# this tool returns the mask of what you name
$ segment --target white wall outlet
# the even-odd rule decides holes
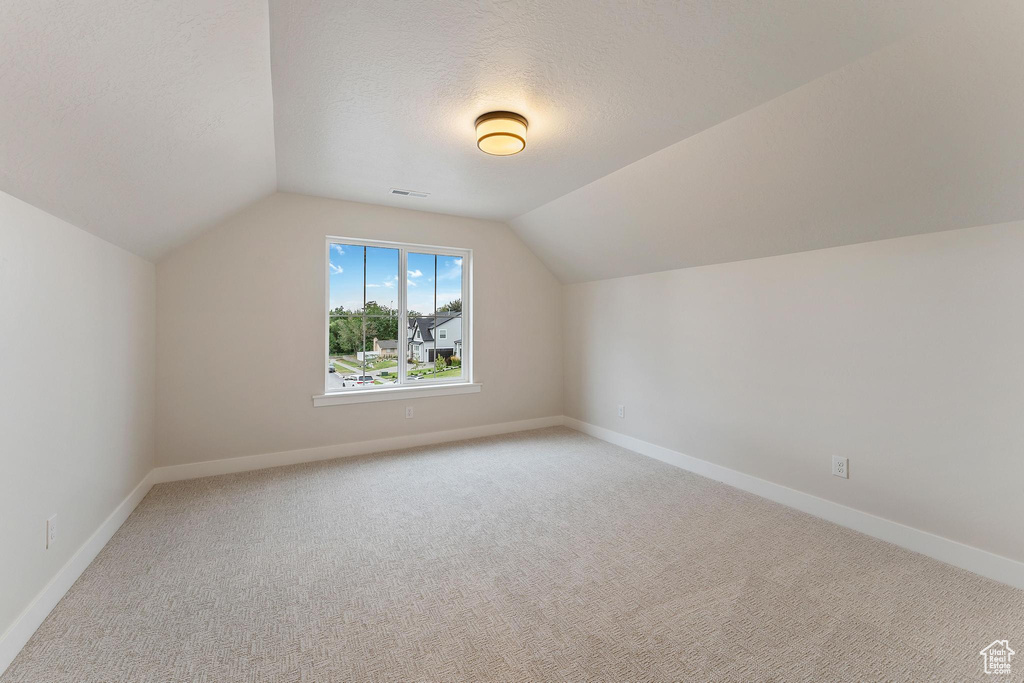
[[[55,514],[46,520],[46,549],[48,549],[54,545],[56,540],[56,533],[57,529],[56,522],[57,515]]]
[[[625,406],[623,405],[618,405],[617,408],[617,414],[619,418],[624,418],[625,416]]]
[[[848,458],[837,456],[832,456],[832,474],[835,476],[848,479],[849,477],[849,462]]]
[[[414,416],[414,408],[411,406],[407,406],[405,410],[405,417],[408,419],[412,419]]]

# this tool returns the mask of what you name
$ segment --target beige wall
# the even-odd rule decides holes
[[[153,467],[154,461],[155,266],[6,194],[0,193],[0,470],[0,635],[4,632],[68,560]],[[58,514],[58,539],[50,550],[45,549],[46,519]]]
[[[566,286],[565,291],[565,405],[569,416],[1018,560],[1024,560],[1024,495],[1024,223],[1012,223],[724,264]],[[850,480],[830,476],[832,454],[850,457]],[[632,350],[650,348],[652,341],[668,353],[635,355]],[[616,404],[626,405],[626,419],[616,417]]]
[[[505,224],[298,195],[279,193],[255,204],[158,263],[158,464],[168,465],[313,447],[562,414],[561,286]],[[472,248],[474,252],[474,379],[484,385],[481,393],[465,395],[313,408],[311,397],[324,391],[324,237],[330,235]],[[406,404],[415,405],[415,419],[403,418]]]

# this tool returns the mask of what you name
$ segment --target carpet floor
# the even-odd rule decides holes
[[[1024,674],[1024,593],[561,427],[367,456],[158,485],[148,495],[41,626],[0,681],[95,681],[626,680],[984,680],[980,650],[998,638],[1021,652],[1009,681]]]

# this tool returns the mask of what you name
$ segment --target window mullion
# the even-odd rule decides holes
[[[399,317],[397,334],[399,385],[405,385],[407,381],[408,327],[407,292],[407,268],[408,250],[402,247],[399,251],[398,295]]]
[[[360,360],[359,365],[359,382],[362,382],[362,378],[366,377],[367,371],[367,263],[368,259],[367,248],[365,245],[362,249],[362,346],[359,347],[360,355],[354,356]]]
[[[462,298],[461,324],[462,336],[462,354],[461,359],[462,377],[464,381],[472,382],[472,356],[473,350],[472,345],[473,341],[472,337],[471,324],[470,278],[472,273],[472,267],[471,258],[467,255],[462,257],[463,261],[461,290]]]

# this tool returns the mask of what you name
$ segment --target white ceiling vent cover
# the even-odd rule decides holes
[[[394,195],[413,197],[422,198],[429,196],[430,192],[425,192],[401,189],[395,188],[391,188],[390,193]]]

